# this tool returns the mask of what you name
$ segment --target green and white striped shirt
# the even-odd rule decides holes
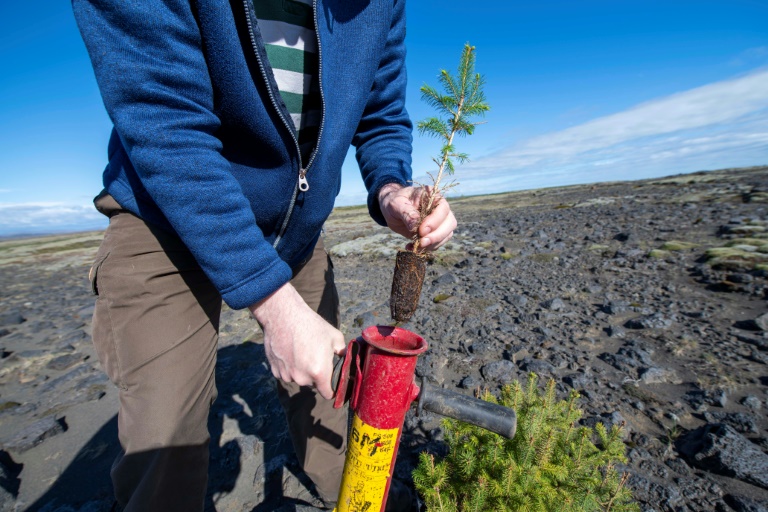
[[[321,118],[321,101],[318,76],[319,72],[317,39],[314,26],[313,0],[253,0],[261,34],[266,47],[267,56],[282,98],[291,116],[299,142],[302,158],[302,166],[306,166],[312,151],[317,142]]]

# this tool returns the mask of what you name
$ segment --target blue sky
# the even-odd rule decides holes
[[[473,137],[458,140],[457,148],[470,154],[471,161],[458,169],[456,194],[473,194],[611,180],[639,179],[699,170],[768,164],[768,0],[674,1],[498,1],[482,2],[411,0],[408,5],[408,108],[415,122],[432,114],[420,101],[418,89],[424,82],[433,84],[440,68],[454,69],[464,42],[477,46],[477,70],[487,77],[486,93],[491,110]],[[91,198],[99,191],[110,127],[68,1],[42,0],[38,2],[3,2],[0,8],[0,198],[0,235],[97,228],[106,224],[92,209]],[[365,193],[352,157],[343,166],[344,177],[338,205],[362,204]],[[422,182],[438,149],[437,141],[414,135],[414,177]]]

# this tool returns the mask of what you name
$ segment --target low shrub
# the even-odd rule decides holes
[[[548,512],[639,511],[626,484],[628,474],[619,474],[615,467],[618,462],[626,462],[621,426],[615,425],[609,430],[600,422],[593,429],[576,425],[583,413],[577,406],[578,392],[572,391],[567,400],[556,401],[554,380],[550,380],[543,393],[537,388],[537,375],[529,374],[526,387],[516,382],[503,388],[498,400],[487,391],[482,399],[516,409],[518,423],[516,436],[510,440],[485,430],[454,420],[444,420],[443,427],[449,450],[447,456],[439,461],[432,454],[421,453],[419,464],[413,475],[416,488],[425,501],[428,511],[454,512],[477,511],[544,511]]]

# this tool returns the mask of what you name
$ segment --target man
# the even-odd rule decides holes
[[[409,238],[417,225],[419,189],[410,186],[411,125],[405,107],[405,1],[401,0],[233,0],[228,2],[209,0],[73,0],[73,9],[90,57],[108,114],[113,122],[103,189],[95,204],[111,221],[90,276],[97,297],[93,328],[95,346],[107,374],[120,390],[119,435],[123,453],[111,469],[117,502],[126,511],[202,511],[207,476],[208,450],[207,414],[216,395],[214,373],[221,298],[233,309],[248,308],[264,329],[264,346],[299,459],[323,499],[332,507],[338,491],[345,447],[346,415],[331,408],[332,354],[344,352],[345,340],[338,328],[338,304],[330,264],[318,237],[340,187],[340,169],[349,145],[354,144],[374,220]],[[457,222],[444,200],[419,229],[422,247],[432,251],[449,240]]]

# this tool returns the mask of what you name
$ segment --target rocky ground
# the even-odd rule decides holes
[[[452,242],[430,264],[419,310],[405,327],[425,337],[431,348],[419,361],[417,373],[433,383],[470,394],[481,388],[495,389],[530,372],[555,380],[562,397],[573,387],[581,392],[585,424],[625,422],[630,486],[644,511],[768,511],[768,278],[768,167],[683,175],[664,179],[548,189],[452,200],[460,225]],[[116,391],[102,374],[89,340],[92,305],[87,273],[100,237],[99,233],[0,242],[0,511],[95,512],[110,510],[109,466],[116,452]],[[218,399],[211,414],[212,455],[207,509],[221,511],[299,510],[302,505],[317,503],[292,454],[255,323],[244,312],[224,309],[217,370]],[[326,245],[333,254],[345,333],[352,339],[367,325],[390,324],[388,300],[395,253],[401,241],[372,223],[362,208],[336,209],[326,228]],[[420,450],[444,451],[438,417],[411,411],[407,417],[396,472],[406,482]]]

